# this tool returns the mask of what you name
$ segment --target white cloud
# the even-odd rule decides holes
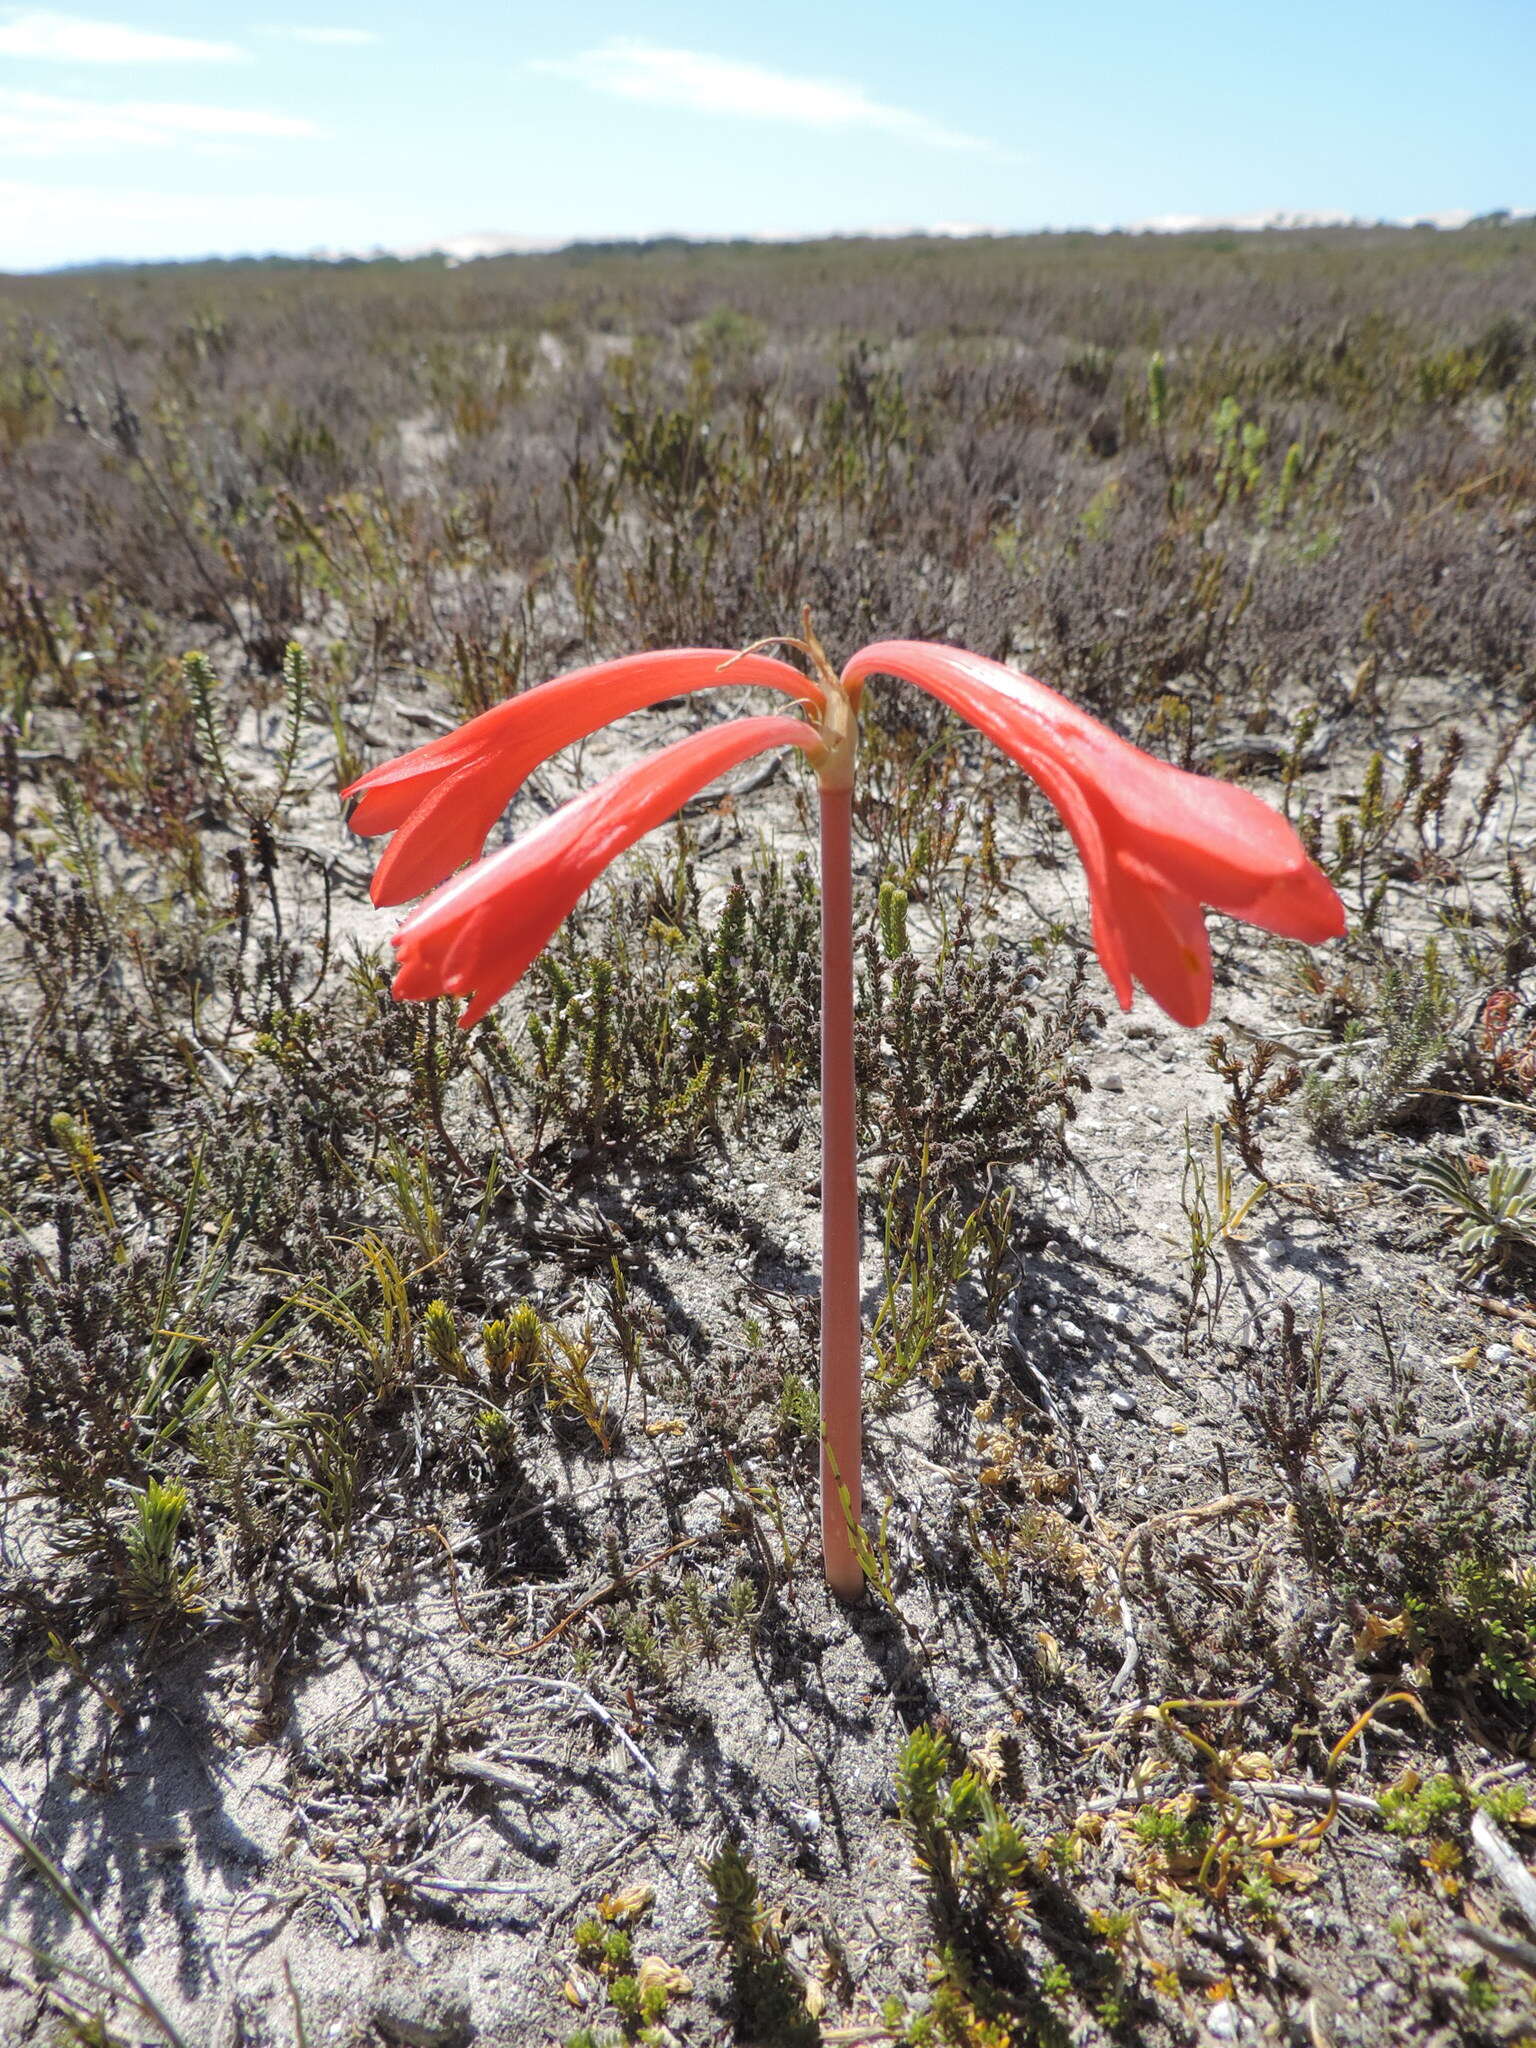
[[[0,10],[0,55],[73,63],[216,63],[246,61],[246,52],[234,44],[164,34],[47,11]]]
[[[307,120],[260,110],[219,108],[202,103],[126,101],[111,104],[0,88],[0,152],[28,156],[49,156],[125,147],[167,147],[189,140],[213,145],[257,139],[281,140],[310,139],[322,132]]]
[[[761,66],[699,52],[660,47],[633,40],[616,40],[566,59],[534,60],[530,68],[543,74],[565,78],[609,96],[689,111],[803,126],[823,131],[877,131],[936,148],[1005,155],[990,141],[950,129],[921,113],[873,100],[858,86],[771,71]]]
[[[351,27],[293,26],[267,28],[264,33],[315,46],[360,47],[375,43],[378,39],[373,31]]]
[[[144,227],[218,222],[232,202],[222,195],[154,192],[117,186],[46,185],[25,181],[0,179],[0,215],[8,221],[24,218],[28,225],[58,226],[96,220],[104,225],[138,223]],[[278,202],[263,200],[244,203],[270,205]]]

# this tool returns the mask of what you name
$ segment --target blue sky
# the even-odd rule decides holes
[[[416,247],[486,233],[542,243],[674,233],[708,236],[1130,224],[1285,213],[1403,219],[1536,206],[1536,1],[1292,0],[1283,8],[1207,0],[856,0],[786,0],[752,11],[675,0],[643,7],[577,0],[558,8],[447,0],[429,10],[385,0],[312,0],[251,15],[177,0],[88,0],[84,11],[0,4],[0,271],[111,258]]]

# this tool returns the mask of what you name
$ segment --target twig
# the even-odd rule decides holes
[[[701,1536],[687,1537],[636,1563],[581,1600],[556,1623],[535,1639],[508,1649],[486,1642],[472,1630],[460,1603],[456,1561],[444,1533],[434,1525],[427,1525],[422,1532],[435,1536],[449,1562],[451,1592],[461,1626],[473,1644],[485,1654],[509,1661],[529,1655],[552,1642],[587,1611],[615,1597],[663,1561],[703,1540]]]
[[[608,1708],[591,1693],[574,1682],[524,1673],[510,1674],[509,1682],[534,1686],[543,1689],[562,1692],[575,1698],[603,1723],[642,1769],[658,1796],[666,1802],[666,1790],[654,1766]]]
[[[1473,1817],[1470,1831],[1473,1844],[1490,1873],[1506,1892],[1531,1928],[1536,1932],[1536,1879],[1514,1847],[1485,1810],[1479,1809]]]
[[[1371,1795],[1343,1792],[1331,1792],[1328,1787],[1293,1781],[1237,1779],[1224,1780],[1224,1788],[1241,1796],[1252,1795],[1273,1799],[1290,1804],[1327,1808],[1335,1805],[1340,1809],[1380,1818],[1380,1802]]]
[[[453,1753],[444,1758],[444,1767],[459,1776],[477,1780],[493,1786],[523,1795],[533,1795],[541,1789],[537,1781],[472,1753]]]
[[[525,1897],[541,1895],[544,1888],[540,1886],[491,1881],[460,1881],[435,1876],[415,1874],[397,1881],[409,1887],[459,1896],[478,1895],[501,1897]],[[388,1880],[393,1875],[387,1870],[380,1874]]]
[[[285,1955],[282,1962],[282,1972],[294,2023],[296,2048],[308,2048],[308,2039],[300,1997],[293,1980],[289,1960]]]
[[[1474,1106],[1483,1106],[1503,1110],[1515,1114],[1536,1117],[1536,1105],[1526,1104],[1510,1098],[1464,1093],[1430,1087],[1418,1087],[1413,1090],[1414,1095],[1450,1100]]]
[[[1486,1295],[1469,1294],[1464,1297],[1470,1304],[1492,1315],[1525,1327],[1536,1328],[1536,1312],[1519,1308]]]
[[[477,1894],[512,1897],[537,1896],[544,1888],[536,1884],[520,1884],[488,1881],[452,1880],[427,1872],[381,1865],[371,1868],[360,1861],[338,1859],[333,1861],[302,1855],[292,1859],[294,1867],[313,1877],[354,1890],[364,1890],[372,1880],[403,1889],[413,1888],[459,1895]]]
[[[1114,1576],[1113,1592],[1118,1601],[1119,1618],[1124,1649],[1123,1661],[1108,1689],[1107,1698],[1114,1699],[1128,1687],[1134,1677],[1140,1661],[1140,1647],[1135,1624],[1135,1612],[1124,1592],[1118,1569],[1111,1565]]]
[[[349,1859],[324,1859],[301,1853],[291,1858],[292,1866],[307,1875],[352,1889],[361,1889],[366,1886],[369,1876],[368,1866],[361,1861]]]
[[[1469,1938],[1491,1955],[1536,1977],[1536,1946],[1519,1938],[1506,1935],[1464,1918],[1458,1924],[1458,1931]]]
[[[1159,1514],[1138,1525],[1124,1541],[1118,1557],[1118,1568],[1123,1580],[1132,1560],[1133,1552],[1154,1533],[1160,1533],[1173,1526],[1186,1523],[1202,1523],[1245,1510],[1267,1506],[1266,1496],[1255,1493],[1223,1495],[1211,1501]]]
[[[458,721],[428,707],[409,705],[393,698],[386,698],[383,702],[408,724],[422,726],[442,734],[455,731]]]
[[[488,1643],[471,1629],[460,1602],[457,1566],[443,1532],[430,1524],[426,1531],[438,1540],[448,1561],[452,1596],[460,1624],[468,1640],[480,1653],[507,1663],[516,1660],[557,1639],[581,1614],[615,1596],[662,1561],[703,1539],[697,1536],[686,1538],[637,1563],[582,1600],[553,1626],[533,1641],[507,1649]],[[591,1693],[574,1682],[515,1672],[507,1681],[565,1693],[579,1699],[638,1763],[660,1799],[667,1803],[666,1787],[648,1758],[608,1708]]]
[[[713,785],[686,801],[681,808],[681,815],[689,816],[718,810],[726,804],[751,794],[775,780],[783,770],[788,756],[781,754],[774,757],[739,782]]]

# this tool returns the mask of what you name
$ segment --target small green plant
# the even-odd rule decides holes
[[[1318,1565],[1333,1553],[1337,1539],[1335,1516],[1321,1473],[1325,1433],[1339,1416],[1346,1379],[1344,1368],[1328,1366],[1326,1355],[1326,1318],[1320,1313],[1306,1338],[1298,1327],[1294,1306],[1288,1301],[1281,1304],[1277,1325],[1249,1352],[1238,1409],[1273,1462],[1293,1506],[1299,1538],[1310,1559]]]
[[[359,1278],[343,1289],[316,1288],[312,1294],[295,1296],[293,1306],[316,1318],[321,1329],[344,1344],[357,1376],[375,1403],[392,1400],[411,1375],[414,1353],[414,1321],[409,1299],[409,1278],[390,1246],[373,1231],[367,1231],[357,1247],[365,1270]],[[354,1297],[369,1286],[377,1293],[377,1307],[354,1305]]]
[[[1223,1251],[1229,1241],[1237,1238],[1250,1213],[1271,1193],[1267,1182],[1259,1178],[1245,1193],[1240,1193],[1237,1176],[1227,1156],[1223,1123],[1215,1121],[1211,1128],[1212,1155],[1209,1166],[1195,1150],[1192,1134],[1186,1121],[1180,1197],[1188,1234],[1187,1247],[1180,1256],[1188,1266],[1188,1296],[1183,1319],[1183,1342],[1187,1354],[1196,1321],[1204,1310],[1208,1334],[1214,1334],[1228,1286],[1228,1266]]]
[[[511,1456],[516,1440],[516,1432],[511,1418],[500,1409],[486,1407],[477,1413],[474,1424],[475,1436],[493,1462],[499,1462]]]
[[[1442,1772],[1424,1779],[1411,1769],[1379,1795],[1379,1803],[1385,1823],[1391,1831],[1414,1838],[1450,1832],[1460,1827],[1465,1817],[1468,1803],[1465,1787],[1456,1777]]]
[[[578,1963],[600,1981],[607,2001],[619,2018],[619,2031],[600,2034],[588,2026],[567,2038],[566,2048],[584,2040],[619,2044],[632,2041],[660,2043],[671,2038],[662,2027],[672,2001],[693,1988],[685,1974],[655,1954],[636,1961],[633,1929],[650,1910],[654,1892],[643,1884],[599,1899],[595,1911],[584,1916],[574,1928],[573,1942]]]
[[[400,1226],[408,1234],[424,1264],[440,1258],[445,1248],[444,1224],[430,1162],[424,1153],[413,1156],[392,1137],[377,1167],[382,1181],[388,1191]]]
[[[151,1477],[135,1498],[132,1517],[124,1536],[124,1561],[119,1578],[124,1605],[136,1618],[158,1625],[173,1619],[185,1618],[199,1611],[197,1592],[202,1578],[198,1567],[182,1563],[178,1555],[178,1534],[189,1501],[185,1489],[178,1482],[163,1483]]]
[[[92,1136],[88,1120],[59,1111],[49,1119],[50,1131],[63,1152],[71,1174],[83,1193],[96,1203],[109,1235],[115,1242],[121,1238],[109,1194],[102,1174],[100,1157]],[[114,1256],[123,1257],[120,1241]]]
[[[363,1455],[347,1418],[339,1418],[319,1411],[299,1417],[285,1432],[286,1463],[291,1480],[311,1500],[316,1516],[328,1536],[332,1563],[338,1565],[351,1544],[363,1472]]]
[[[227,802],[248,825],[269,832],[290,792],[311,693],[311,665],[302,645],[290,641],[281,659],[286,710],[274,784],[261,801],[254,801],[233,772],[226,749],[223,714],[218,703],[220,684],[206,656],[198,652],[187,653],[182,660],[182,678],[196,710],[198,730],[207,754],[209,766]]]
[[[584,1324],[575,1335],[551,1325],[545,1325],[549,1348],[545,1355],[544,1372],[547,1405],[552,1414],[577,1419],[595,1439],[603,1456],[611,1456],[617,1445],[620,1429],[619,1419],[606,1396],[592,1381],[590,1369],[598,1348],[591,1328]]]
[[[806,2003],[806,1988],[786,1957],[780,1916],[765,1905],[751,1857],[735,1840],[727,1838],[702,1866],[710,1897],[708,1910],[711,1934],[728,1965],[741,2036],[777,2048],[818,2048],[823,2033]]]
[[[907,890],[894,880],[887,878],[880,885],[877,908],[878,924],[882,946],[887,959],[896,960],[909,951],[907,920],[910,900]]]
[[[1063,1975],[1037,1976],[1022,1947],[1031,1887],[1047,1883],[1045,1851],[1028,1839],[977,1770],[961,1762],[947,1733],[921,1725],[901,1744],[896,1767],[897,1802],[925,1882],[929,1915],[937,1947],[930,1969],[935,1988],[927,2026],[919,2022],[906,2037],[914,2043],[1006,2044],[1027,2038],[1057,2045],[1066,2039],[1058,2007],[1064,1990]]]
[[[1499,1826],[1506,1827],[1523,1824],[1531,1807],[1531,1792],[1528,1785],[1518,1782],[1492,1785],[1472,1795],[1475,1806],[1487,1814]]]
[[[1133,1828],[1136,1840],[1144,1846],[1155,1851],[1173,1876],[1191,1876],[1203,1862],[1215,1829],[1212,1808],[1186,1799],[1140,1806],[1134,1817]]]
[[[1215,484],[1218,506],[1233,496],[1243,496],[1256,490],[1262,480],[1269,438],[1267,429],[1257,422],[1244,418],[1241,402],[1229,394],[1222,401],[1213,419],[1213,431],[1216,443]]]
[[[515,1305],[507,1316],[490,1318],[482,1323],[480,1333],[485,1372],[492,1386],[502,1389],[530,1383],[547,1361],[548,1339],[545,1326],[533,1305],[525,1302]]]
[[[1378,1620],[1373,1633],[1379,1644],[1414,1662],[1416,1683],[1471,1690],[1483,1714],[1521,1720],[1536,1702],[1536,1569],[1528,1534],[1512,1507],[1506,1475],[1525,1470],[1528,1453],[1501,1416],[1454,1446],[1432,1451],[1415,1443],[1411,1380],[1397,1389],[1393,1413],[1372,1402],[1353,1416],[1358,1454],[1371,1481],[1331,1524],[1338,1548],[1334,1569],[1363,1596]]]
[[[762,857],[735,872],[717,916],[706,915],[680,839],[677,857],[642,884],[610,891],[597,914],[583,919],[539,962],[537,999],[526,1021],[532,1053],[517,1072],[541,1141],[544,1127],[574,1126],[589,1147],[625,1142],[685,1154],[710,1130],[729,1125],[758,1094],[773,1094],[808,1067],[813,1041],[815,898],[807,866]]]
[[[1165,436],[1168,414],[1168,381],[1165,357],[1161,351],[1154,351],[1148,361],[1146,377],[1147,411],[1149,423],[1161,444]]]
[[[1314,1069],[1306,1078],[1301,1102],[1314,1139],[1333,1147],[1344,1147],[1408,1115],[1447,1052],[1455,997],[1432,940],[1418,960],[1379,957],[1357,983],[1345,984],[1338,1013],[1343,1018],[1340,1041],[1327,1074]]]
[[[974,1213],[959,1221],[953,1201],[947,1202],[920,1177],[913,1192],[908,1192],[898,1171],[885,1198],[883,1225],[885,1286],[870,1332],[875,1384],[887,1402],[900,1395],[918,1374],[933,1372],[939,1360],[943,1330],[953,1290],[969,1268],[980,1230]]]
[[[452,1311],[446,1302],[436,1299],[429,1304],[422,1317],[423,1340],[428,1354],[444,1373],[461,1382],[470,1379],[470,1370]]]
[[[1301,442],[1294,441],[1289,444],[1283,461],[1280,478],[1269,498],[1265,508],[1265,518],[1268,523],[1277,524],[1285,521],[1291,510],[1306,469],[1306,454]]]
[[[781,1381],[778,1401],[779,1415],[790,1428],[814,1442],[819,1437],[819,1421],[816,1389],[804,1375],[790,1370]]]
[[[1521,1713],[1536,1707],[1536,1565],[1473,1549],[1451,1561],[1439,1599],[1408,1598],[1406,1609],[1428,1640],[1461,1642],[1469,1657],[1471,1677],[1485,1685],[1510,1712]]]
[[[1438,1208],[1452,1219],[1460,1251],[1471,1275],[1536,1258],[1536,1170],[1529,1164],[1516,1164],[1500,1153],[1488,1166],[1482,1187],[1465,1161],[1448,1155],[1428,1162],[1421,1168],[1415,1183],[1418,1190],[1435,1198]]]

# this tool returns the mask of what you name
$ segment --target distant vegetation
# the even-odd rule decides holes
[[[1173,680],[1236,681],[1259,708],[1280,674],[1311,690],[1337,688],[1342,667],[1458,667],[1506,681],[1532,659],[1521,537],[1530,503],[1529,404],[1536,382],[1536,223],[1441,232],[1386,229],[992,241],[588,249],[475,263],[197,265],[0,281],[0,499],[8,568],[40,588],[219,628],[271,673],[289,634],[319,618],[382,658],[450,667],[456,656],[540,672],[573,639],[604,651],[686,637],[730,642],[781,626],[805,598],[837,639],[891,631],[962,639],[992,654],[1016,645],[1104,709],[1127,706]]]

